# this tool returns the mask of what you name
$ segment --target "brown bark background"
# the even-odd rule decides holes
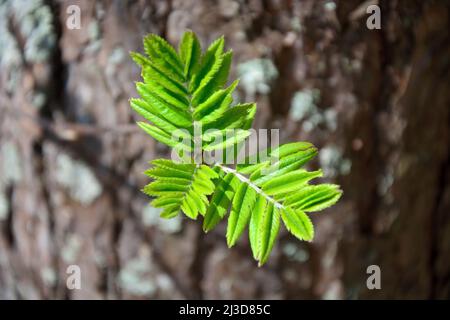
[[[450,298],[450,94],[448,89],[450,72],[449,1],[265,0],[75,1],[37,0],[0,0],[0,299],[261,298],[285,299]],[[138,130],[133,123],[138,119],[128,106],[128,98],[136,96],[134,82],[140,80],[139,71],[128,56],[128,51],[142,51],[142,36],[151,32],[159,34],[175,45],[187,27],[197,33],[204,46],[224,33],[227,47],[234,50],[233,78],[242,77],[238,99],[258,101],[256,128],[281,128],[281,141],[310,140],[322,150],[315,165],[325,167],[326,179],[341,184],[345,194],[337,206],[312,216],[317,234],[313,244],[301,243],[282,231],[268,264],[259,269],[253,260],[245,236],[233,250],[226,247],[224,223],[207,235],[202,234],[199,222],[182,218],[163,222],[140,190],[148,181],[142,173],[151,159],[167,156],[169,150]],[[381,290],[366,289],[366,268],[373,263],[381,267]],[[66,268],[74,264],[81,267],[81,290],[66,289]],[[368,30],[366,7],[374,3],[381,7],[381,30]],[[75,4],[81,8],[81,30],[66,27],[67,7]]]

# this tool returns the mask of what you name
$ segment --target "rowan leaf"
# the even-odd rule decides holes
[[[301,240],[312,241],[314,234],[313,224],[306,213],[319,211],[334,205],[342,197],[342,192],[336,184],[310,184],[311,180],[322,176],[322,170],[308,171],[306,166],[319,152],[310,142],[295,142],[261,150],[247,157],[235,167],[222,161],[228,160],[228,152],[233,151],[231,157],[232,165],[238,160],[237,153],[248,139],[257,108],[255,103],[233,103],[233,95],[238,83],[238,79],[226,87],[232,63],[232,50],[224,52],[225,44],[224,36],[217,39],[203,52],[199,40],[192,31],[186,31],[182,37],[177,50],[158,35],[150,34],[144,38],[144,54],[132,52],[131,57],[141,69],[142,82],[135,83],[139,98],[130,99],[130,107],[148,122],[138,122],[139,127],[155,139],[173,148],[173,155],[178,155],[178,160],[161,159],[153,160],[149,169],[144,172],[152,181],[141,190],[151,197],[153,207],[162,209],[160,216],[167,219],[175,217],[180,213],[193,220],[203,215],[203,231],[210,232],[228,214],[226,234],[226,243],[230,248],[236,244],[248,226],[249,240],[253,256],[260,266],[267,262],[273,249],[282,223],[292,235]],[[219,159],[212,157],[217,153]]]

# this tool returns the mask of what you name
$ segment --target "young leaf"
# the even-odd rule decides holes
[[[279,209],[270,202],[268,206],[264,212],[261,218],[259,231],[260,243],[260,248],[258,258],[260,265],[263,265],[268,259],[274,245],[277,235],[279,231],[280,223],[280,216]]]
[[[322,176],[322,172],[321,170],[310,172],[303,170],[298,170],[296,171],[290,172],[283,175],[280,175],[266,182],[262,186],[262,188],[265,193],[269,195],[274,195],[287,192],[299,191],[301,187],[305,185],[308,181],[314,178]]]
[[[201,153],[237,151],[250,134],[250,128],[256,113],[256,106],[253,102],[234,105],[232,95],[238,83],[234,81],[228,88],[224,88],[227,82],[232,60],[232,51],[224,52],[224,37],[217,39],[203,53],[199,42],[193,31],[187,31],[183,36],[177,51],[161,37],[152,34],[144,38],[144,48],[146,55],[131,53],[133,60],[141,67],[143,82],[136,84],[140,99],[130,99],[130,105],[138,114],[151,123],[137,122],[142,129],[157,140],[173,148],[185,163],[180,163],[165,159],[154,160],[150,169],[144,173],[153,180],[142,191],[154,198],[151,205],[162,209],[161,218],[172,218],[182,212],[191,219],[195,219],[200,215],[204,215],[203,228],[206,233],[211,230],[225,217],[231,205],[226,234],[228,247],[235,245],[249,223],[250,244],[254,258],[262,265],[267,261],[274,245],[282,220],[287,229],[300,240],[312,241],[314,234],[313,225],[305,212],[319,211],[334,204],[340,199],[342,192],[337,185],[329,184],[309,185],[310,180],[322,176],[322,171],[308,171],[303,168],[307,162],[317,155],[317,150],[310,142],[295,142],[264,150],[248,157],[234,169],[220,162],[208,164],[191,151],[200,147]]]
[[[265,209],[266,209],[267,201],[262,195],[258,194],[255,206],[251,216],[249,227],[249,238],[253,256],[255,260],[259,260],[261,249],[261,228],[263,216]]]
[[[228,221],[227,236],[226,234],[228,247],[232,247],[234,245],[241,235],[249,221],[251,215],[251,211],[256,200],[256,191],[252,188],[245,184],[242,184],[238,187],[235,198],[233,199],[232,208]]]
[[[184,34],[179,47],[179,54],[181,59],[184,64],[184,75],[186,79],[190,79],[193,73],[196,69],[199,63],[201,54],[201,47],[199,42],[196,36],[192,31],[189,31],[184,33]]]
[[[282,218],[287,230],[300,240],[312,241],[314,234],[314,230],[312,222],[309,218],[303,211],[299,210],[294,210],[290,208],[284,208],[281,212]]]
[[[319,211],[329,207],[336,203],[340,199],[342,192],[337,185],[331,184],[320,184],[322,185],[308,186],[302,188],[299,192],[292,195],[286,198],[285,204],[289,206],[294,208],[299,209],[305,212],[310,212]]]
[[[226,174],[220,181],[217,185],[213,194],[204,219],[203,228],[205,232],[207,232],[213,229],[221,219],[223,219],[228,210],[235,193],[236,188],[238,184],[238,179],[234,175],[230,174]]]
[[[172,138],[169,134],[158,128],[149,124],[142,122],[137,122],[138,126],[142,129],[147,133],[157,140],[171,147],[178,148],[182,150],[189,151],[191,151],[191,147],[182,143],[180,143]]]
[[[144,48],[151,61],[155,64],[158,69],[165,73],[169,74],[180,82],[184,82],[183,65],[173,47],[167,43],[164,39],[154,34],[151,34],[144,38]]]

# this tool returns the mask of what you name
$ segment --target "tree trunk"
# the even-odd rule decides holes
[[[335,299],[346,298],[450,298],[450,95],[448,87],[450,73],[449,8],[448,1],[294,1],[259,0],[81,1],[32,0],[21,3],[13,0],[0,2],[0,299],[252,298],[294,299],[313,298]],[[345,194],[337,206],[312,216],[317,234],[313,243],[301,243],[283,231],[266,266],[258,269],[245,238],[232,250],[226,247],[224,222],[205,236],[199,222],[180,218],[163,222],[140,190],[148,181],[142,173],[151,159],[168,156],[170,151],[138,130],[127,99],[137,96],[133,84],[140,79],[139,71],[129,57],[128,51],[142,51],[142,37],[148,33],[158,33],[175,45],[186,28],[197,32],[204,46],[224,33],[227,47],[234,50],[232,78],[245,77],[239,88],[239,100],[257,99],[258,107],[255,128],[280,128],[281,141],[309,140],[322,150],[315,166],[324,167],[327,180],[341,184]],[[373,3],[381,7],[381,29],[368,30],[366,7]],[[381,290],[368,290],[366,283],[369,265],[379,265],[381,272]],[[69,289],[67,267],[76,264],[81,270],[81,289]],[[67,24],[71,4],[81,8],[81,29],[69,29]],[[252,72],[263,72],[262,83],[253,83]],[[258,67],[272,62],[277,72]]]

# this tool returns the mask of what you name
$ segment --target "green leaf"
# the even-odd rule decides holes
[[[179,109],[173,106],[167,102],[162,100],[157,96],[143,83],[137,83],[137,90],[143,99],[156,110],[158,110],[160,115],[175,125],[182,128],[190,128],[192,125],[192,121],[191,117],[188,112]]]
[[[249,227],[249,239],[254,259],[259,260],[261,248],[261,222],[267,203],[265,197],[259,194],[256,201],[255,206],[252,212]]]
[[[251,133],[251,132],[244,130],[239,129],[233,130],[226,129],[226,130],[217,131],[212,135],[208,136],[208,139],[214,139],[213,143],[206,144],[203,150],[208,152],[210,151],[222,149],[235,145],[245,140]]]
[[[250,179],[257,185],[262,185],[266,182],[272,180],[273,178],[281,176],[294,171],[300,168],[317,154],[317,150],[315,148],[311,148],[306,150],[297,152],[292,154],[282,154],[278,159],[278,161],[273,162],[274,158],[269,159],[274,163],[266,162],[266,166],[264,166],[255,171],[251,174]],[[272,158],[273,153],[271,153]]]
[[[150,66],[151,64],[150,60],[141,54],[136,52],[130,52],[130,55],[135,63],[143,68]]]
[[[236,81],[226,89],[217,91],[213,94],[203,103],[197,106],[193,115],[195,120],[201,121],[203,125],[211,122],[218,119],[228,108],[232,100],[231,94],[237,85],[239,81]]]
[[[336,203],[343,194],[337,185],[329,184],[310,185],[310,180],[322,175],[322,171],[308,171],[303,168],[319,151],[309,142],[295,142],[282,145],[276,148],[263,150],[246,158],[244,162],[233,169],[222,164],[216,159],[217,163],[209,165],[199,162],[198,152],[210,152],[217,158],[228,161],[231,152],[234,161],[243,143],[250,134],[250,129],[256,113],[256,103],[233,104],[233,93],[239,81],[235,81],[225,89],[232,62],[232,51],[224,52],[224,37],[217,39],[203,53],[198,39],[191,30],[183,34],[177,51],[161,37],[151,34],[144,38],[144,48],[146,55],[132,52],[131,57],[141,68],[142,81],[135,85],[140,98],[129,100],[134,111],[151,123],[137,122],[143,130],[157,140],[169,146],[182,159],[182,163],[166,159],[158,159],[151,162],[152,167],[144,173],[153,180],[141,190],[153,198],[151,204],[156,208],[162,208],[161,217],[172,218],[182,212],[192,220],[204,215],[203,229],[206,233],[214,228],[230,210],[226,234],[228,247],[235,245],[249,223],[249,243],[254,257],[262,266],[268,259],[276,240],[282,220],[289,231],[300,240],[312,241],[314,234],[313,225],[305,212],[319,211]],[[201,146],[201,151],[192,153],[194,147]],[[214,157],[208,157],[203,162],[208,162]]]
[[[226,235],[228,247],[232,247],[234,245],[241,235],[249,221],[251,214],[251,210],[256,200],[257,193],[254,189],[250,187],[246,184],[241,184],[238,188],[235,196],[232,203],[232,207],[228,221],[227,235]]]
[[[292,154],[296,153],[300,151],[306,151],[311,149],[315,149],[313,145],[311,143],[307,142],[296,142],[292,143],[289,143],[282,145],[271,152],[272,155],[274,156],[278,155],[281,158],[285,157]]]
[[[222,63],[217,73],[210,83],[209,83],[207,88],[206,88],[205,92],[208,92],[216,90],[220,88],[226,84],[230,70],[233,56],[233,52],[230,50],[222,55]]]
[[[258,258],[260,267],[268,260],[278,234],[280,226],[280,211],[273,203],[269,203],[261,218],[259,231],[260,245],[259,253]]]
[[[307,186],[303,188],[298,192],[294,194],[287,197],[284,203],[288,206],[301,210],[305,212],[310,212],[319,211],[329,207],[335,204],[340,198],[343,192],[340,190],[338,185],[330,184],[320,184],[322,185]]]
[[[179,47],[179,54],[184,65],[184,75],[186,79],[190,79],[193,73],[199,65],[201,54],[201,46],[195,34],[191,31],[184,32],[184,34]]]
[[[166,209],[167,215],[176,210],[182,210],[190,219],[196,219],[199,213],[203,216],[206,212],[208,201],[207,196],[214,192],[215,186],[212,180],[218,177],[218,173],[205,165],[200,165],[180,163],[176,163],[172,161],[163,159],[151,161],[154,167],[144,172],[155,180],[143,188],[144,193],[157,197],[152,203],[154,207],[162,207]]]
[[[275,176],[282,174],[298,169],[314,157],[317,153],[317,149],[309,142],[296,142],[282,145],[279,147],[272,150],[268,149],[263,150],[253,155],[246,157],[243,162],[237,166],[238,171],[247,174],[253,174],[252,180],[259,185]],[[264,162],[264,166],[259,165]],[[279,170],[283,168],[283,172]]]
[[[223,219],[227,212],[235,193],[238,183],[238,179],[232,174],[226,174],[220,181],[216,187],[206,212],[203,224],[203,229],[206,233],[211,230]]]
[[[144,122],[137,122],[138,126],[142,129],[147,133],[157,140],[171,147],[186,151],[191,151],[191,147],[179,142],[175,140],[168,134],[162,130],[156,127],[151,125]]]
[[[181,201],[179,197],[169,196],[162,196],[156,199],[151,202],[152,206],[156,208],[160,208],[169,207],[167,206],[173,207],[174,205],[178,205],[179,208],[179,204]]]
[[[185,192],[188,190],[188,186],[175,183],[169,183],[161,181],[156,181],[151,183],[144,187],[144,192],[149,195],[155,196],[162,195],[167,192]]]
[[[170,76],[156,68],[150,60],[147,65],[142,69],[142,76],[145,83],[149,83],[156,82],[161,86],[165,88],[170,91],[182,96],[183,95],[187,96],[189,91],[184,87],[183,83],[178,81],[177,79]]]
[[[151,164],[158,168],[163,169],[168,173],[166,174],[171,174],[176,176],[179,177],[179,175],[189,178],[192,176],[196,168],[195,164],[181,163],[177,163],[173,161],[166,159],[157,159],[152,161],[151,160]]]
[[[183,212],[184,212],[186,216],[194,220],[197,218],[198,214],[198,209],[195,202],[191,197],[188,192],[187,191],[181,203],[181,208]]]
[[[203,56],[202,56],[200,65],[197,72],[194,74],[190,83],[189,91],[190,91],[194,97],[200,88],[202,88],[212,80],[219,70],[222,64],[223,60],[222,54],[224,45],[224,38],[222,37],[212,43]]]
[[[162,38],[154,34],[150,34],[144,38],[144,48],[146,53],[150,58],[150,59],[156,66],[160,70],[170,75],[176,79],[180,82],[184,82],[184,78],[183,65],[173,47],[169,44]]]
[[[309,218],[303,211],[299,210],[294,210],[290,208],[284,208],[281,212],[282,219],[288,231],[300,240],[312,241],[314,234],[314,230],[312,222]]]
[[[225,110],[225,112],[221,113],[221,117],[203,125],[204,132],[211,129],[223,130],[228,129],[239,129],[243,128],[246,129],[250,128],[244,128],[247,122],[252,120],[255,114],[256,108],[256,104],[252,103],[246,104],[239,104]]]
[[[130,103],[133,109],[139,114],[147,120],[152,122],[156,126],[163,131],[169,135],[176,131],[180,133],[179,136],[188,139],[192,138],[191,137],[190,133],[185,130],[180,129],[176,126],[162,117],[158,115],[157,111],[156,111],[149,105],[141,99],[131,99]]]
[[[232,54],[231,50],[217,58],[216,63],[212,68],[211,77],[209,81],[200,84],[199,88],[194,92],[192,101],[193,105],[197,105],[201,103],[207,99],[211,92],[213,92],[218,89],[222,88],[222,86],[226,84],[226,82],[231,65]]]
[[[184,112],[188,111],[189,107],[189,101],[186,96],[180,94],[172,91],[170,89],[160,85],[156,81],[152,79],[148,79],[145,83],[145,88],[157,98],[162,101],[167,103],[181,111]]]
[[[196,167],[189,190],[181,202],[181,208],[186,215],[190,218],[195,219],[198,215],[198,213],[205,215],[206,211],[207,200],[206,196],[212,194],[214,191],[214,183],[210,180],[216,178],[217,174],[205,165],[201,165]]]
[[[161,213],[160,216],[162,218],[169,219],[173,218],[177,216],[179,212],[179,206],[174,204],[174,205],[166,207]]]
[[[298,170],[282,175],[278,176],[266,182],[262,186],[262,188],[265,193],[269,195],[273,195],[290,192],[299,191],[301,187],[305,185],[308,181],[314,178],[323,176],[321,170],[310,172],[303,170]]]

